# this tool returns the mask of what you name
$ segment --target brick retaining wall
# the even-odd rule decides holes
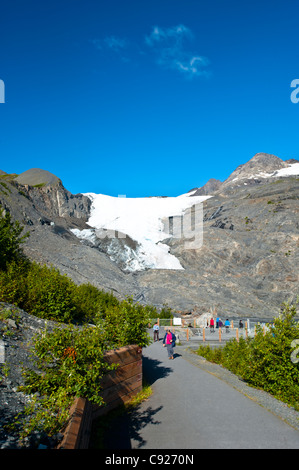
[[[88,449],[92,421],[97,418],[104,415],[116,407],[129,401],[142,390],[142,348],[136,345],[132,345],[108,351],[105,356],[105,360],[110,363],[118,363],[119,367],[105,376],[101,382],[102,388],[101,395],[105,401],[105,405],[100,407],[91,403],[86,399],[80,397],[76,398],[70,410],[70,418],[65,431],[63,439],[58,447],[60,449]]]

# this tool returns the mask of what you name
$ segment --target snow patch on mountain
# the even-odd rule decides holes
[[[295,176],[299,175],[299,163],[294,163],[287,166],[289,167],[279,169],[274,171],[275,172],[267,173],[259,171],[258,173],[250,175],[244,175],[236,177],[229,182],[232,182],[237,181],[242,179],[257,178],[261,178],[282,177]]]
[[[295,176],[299,175],[299,161],[298,163],[294,163],[289,166],[288,168],[284,168],[279,170],[278,171],[273,173],[271,176],[281,177],[290,176]]]

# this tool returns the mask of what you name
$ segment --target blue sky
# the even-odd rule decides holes
[[[259,152],[273,153],[283,159],[299,158],[299,105],[291,101],[291,81],[299,78],[299,0],[226,1],[220,0],[3,0],[0,9],[0,78],[5,82],[5,103],[0,103],[0,169],[9,173],[21,173],[30,168],[41,168],[56,174],[71,193],[89,192],[136,197],[163,195],[176,196],[203,185],[212,177],[223,181],[239,165],[247,161]]]

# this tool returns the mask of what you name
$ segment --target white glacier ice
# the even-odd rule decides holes
[[[84,194],[90,198],[92,202],[91,213],[87,224],[93,229],[83,230],[73,230],[73,233],[81,239],[89,240],[92,244],[96,236],[96,229],[103,229],[117,231],[116,237],[120,231],[139,243],[135,251],[126,247],[127,253],[127,270],[132,271],[148,268],[157,269],[183,269],[179,261],[176,257],[169,253],[169,247],[164,243],[159,243],[172,236],[165,229],[162,220],[164,218],[174,216],[181,216],[186,209],[203,202],[211,196],[192,196],[192,192],[176,197],[157,197],[137,198],[115,197],[101,194],[89,193]]]

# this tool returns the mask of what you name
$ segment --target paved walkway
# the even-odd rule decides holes
[[[176,346],[174,360],[169,360],[161,340],[152,344],[143,350],[143,372],[153,391],[152,396],[131,413],[123,417],[113,424],[113,435],[104,442],[107,449],[275,449],[299,449],[299,422],[295,412],[295,428],[279,418],[279,407],[287,407],[263,392],[252,389],[228,372],[217,366],[213,367],[186,350],[186,346]],[[255,396],[255,392],[261,394],[264,404]],[[277,405],[278,415],[274,412]]]

